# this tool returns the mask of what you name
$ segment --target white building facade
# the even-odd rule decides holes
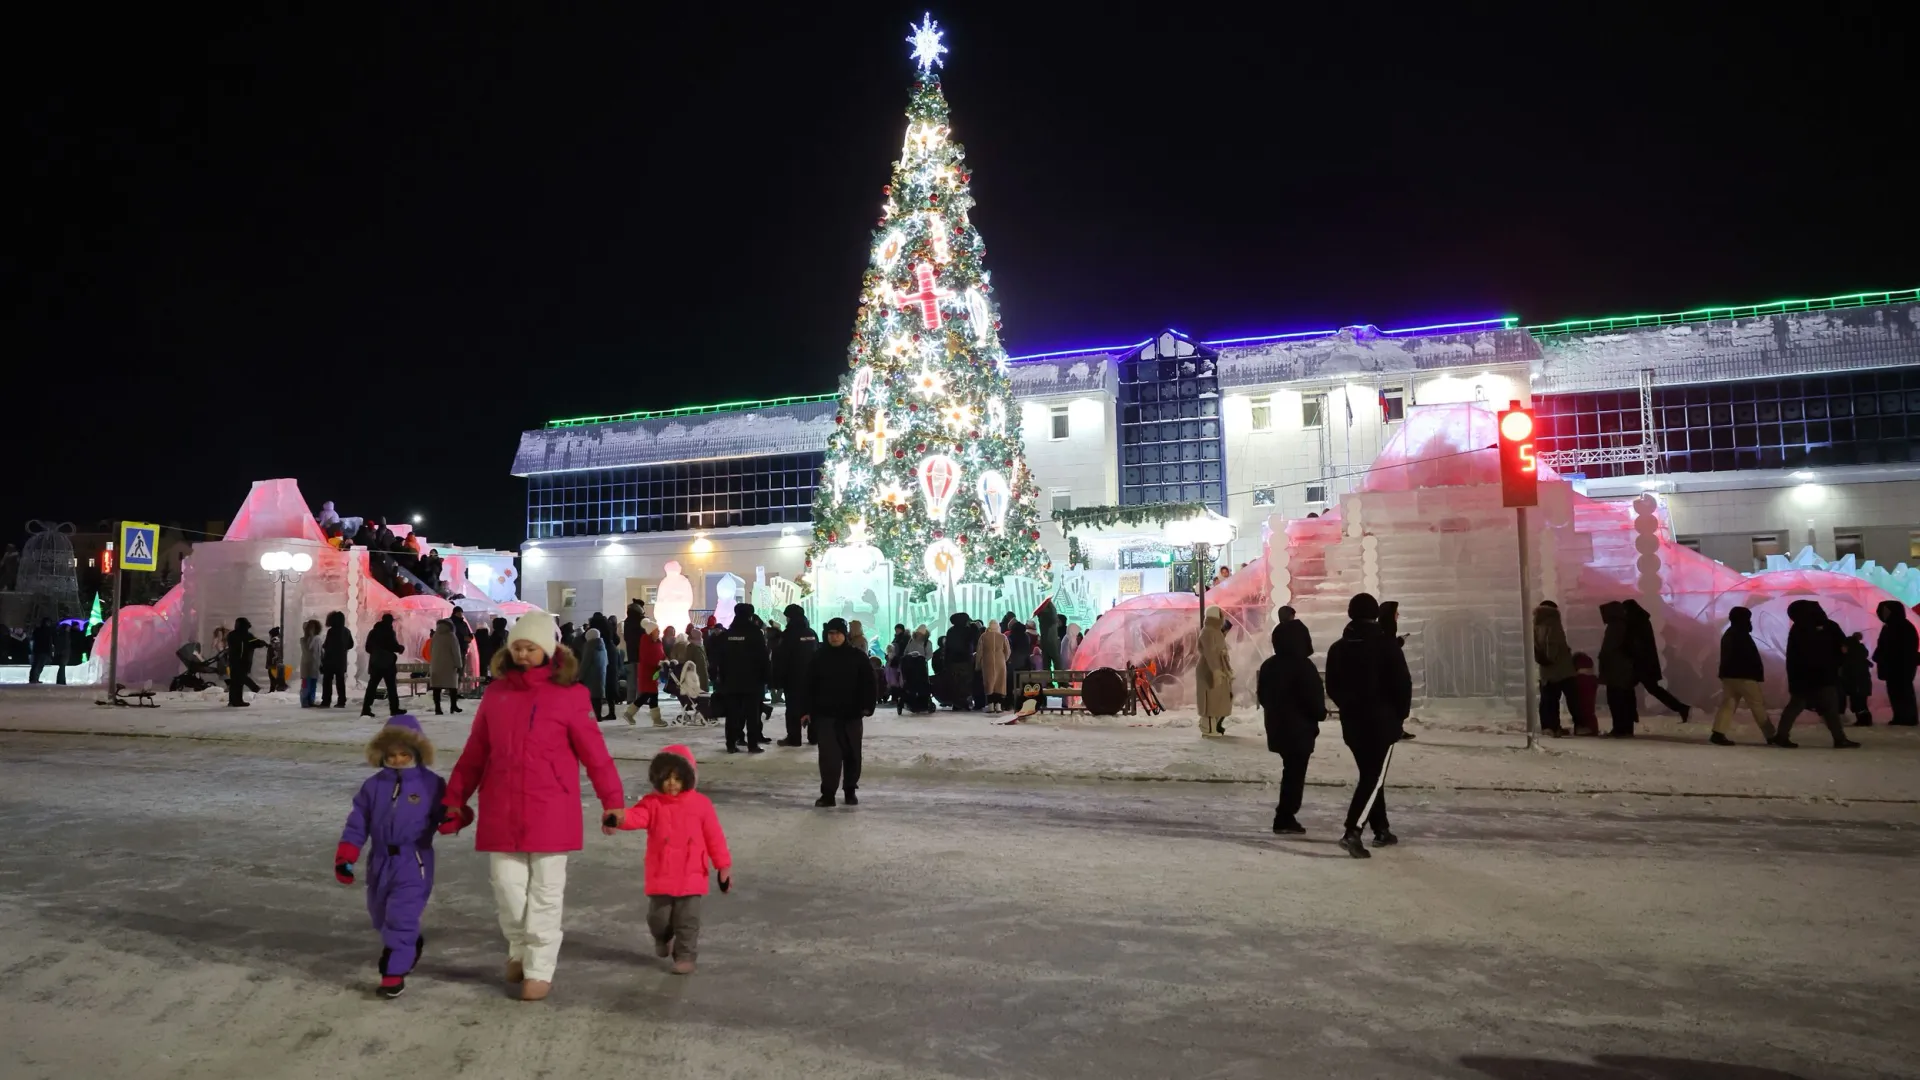
[[[1412,408],[1469,401],[1535,408],[1544,458],[1595,498],[1659,495],[1680,541],[1742,572],[1763,568],[1766,557],[1811,547],[1821,558],[1920,563],[1920,292],[1908,291],[1536,326],[1505,319],[1398,330],[1362,328],[1203,343],[1169,329],[1129,346],[1016,357],[1011,374],[1029,463],[1041,491],[1042,511],[1196,502],[1233,521],[1239,536],[1217,559],[1232,568],[1257,557],[1269,518],[1303,518],[1329,508],[1354,487]],[[649,599],[670,559],[694,582],[696,612],[711,608],[726,576],[801,576],[813,498],[837,404],[823,396],[559,421],[523,434],[513,471],[529,480],[528,540],[522,552],[522,597],[567,619],[622,610],[630,599]],[[1165,567],[1170,546],[1155,525],[1076,531],[1094,569]],[[1068,540],[1054,527],[1042,531],[1056,568],[1067,567]],[[1182,588],[1185,579],[1158,573],[1151,580]]]

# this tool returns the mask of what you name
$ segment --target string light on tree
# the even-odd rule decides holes
[[[852,463],[851,485],[836,483],[817,497],[809,558],[818,566],[829,549],[842,547],[864,515],[872,543],[892,565],[893,583],[917,592],[964,581],[970,572],[989,585],[1009,573],[1046,580],[1050,563],[1036,540],[1040,522],[996,317],[997,296],[991,291],[981,237],[972,222],[971,175],[938,76],[945,52],[940,28],[928,14],[912,31],[917,80],[911,88],[901,154],[882,193],[887,203],[871,235],[841,395],[844,420],[828,434],[828,476],[840,462]]]

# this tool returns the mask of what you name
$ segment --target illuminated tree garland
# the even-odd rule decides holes
[[[902,152],[886,187],[848,355],[851,372],[842,381],[837,427],[828,440],[825,471],[814,509],[810,565],[830,546],[847,542],[864,519],[866,537],[894,566],[895,583],[923,591],[936,585],[927,570],[929,546],[961,554],[967,581],[995,584],[1007,573],[1047,580],[1052,565],[1040,544],[1039,492],[1026,463],[981,237],[968,218],[973,202],[962,146],[951,138],[948,106],[933,70],[945,51],[937,24],[927,18],[910,39],[922,74],[911,95]]]

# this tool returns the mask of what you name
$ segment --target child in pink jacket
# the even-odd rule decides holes
[[[648,923],[659,957],[673,956],[673,973],[685,975],[694,972],[701,921],[701,900],[709,892],[708,863],[717,869],[722,892],[731,889],[730,854],[712,802],[694,789],[696,780],[693,752],[684,745],[672,745],[656,755],[649,766],[649,780],[654,790],[629,809],[606,813],[604,823],[625,830],[645,829],[648,833],[644,870],[644,890],[649,900]]]

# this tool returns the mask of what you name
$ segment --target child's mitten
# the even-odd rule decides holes
[[[360,854],[359,846],[343,841],[337,846],[335,858],[335,878],[342,885],[353,885],[355,880],[353,866]]]

